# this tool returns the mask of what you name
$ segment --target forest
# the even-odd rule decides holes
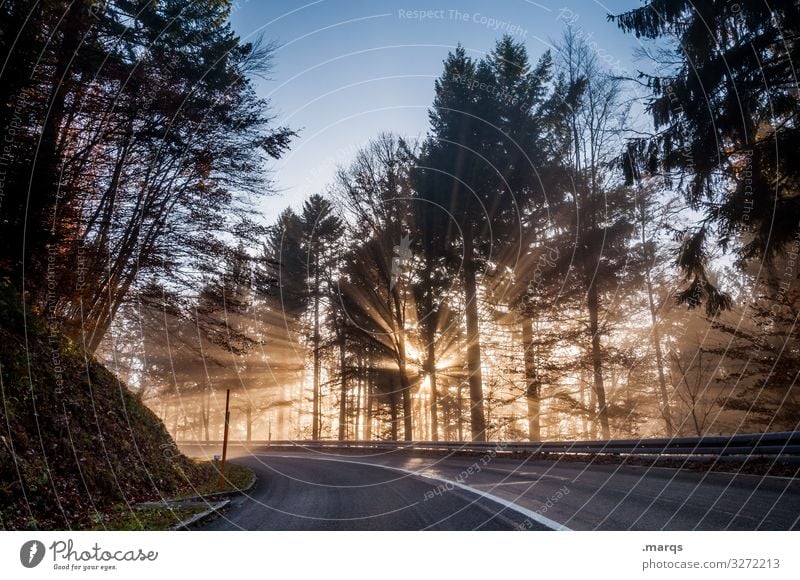
[[[610,18],[608,26],[643,40],[642,56],[651,68],[632,77],[619,74],[573,24],[556,33],[555,49],[534,54],[526,44],[506,34],[479,56],[459,45],[449,50],[434,86],[427,135],[409,138],[399,127],[376,135],[340,167],[326,189],[277,215],[261,215],[257,199],[277,194],[268,167],[304,137],[301,129],[282,126],[269,101],[259,96],[253,79],[269,77],[277,45],[242,41],[228,24],[233,2],[213,0],[38,2],[13,0],[0,5],[0,126],[3,132],[0,184],[0,272],[53,333],[64,333],[105,365],[156,413],[177,441],[221,440],[227,389],[231,391],[231,439],[244,441],[287,440],[525,441],[661,437],[796,430],[800,419],[800,286],[800,144],[796,71],[800,9],[797,3],[766,4],[657,0]]]

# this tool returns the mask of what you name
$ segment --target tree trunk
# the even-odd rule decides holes
[[[251,443],[252,437],[252,404],[249,400],[246,405],[246,441]]]
[[[524,351],[524,358],[529,435],[529,441],[541,441],[540,422],[540,384],[536,369],[533,348],[533,329],[531,320],[528,316],[524,316],[522,322],[522,339]]]
[[[413,441],[413,427],[412,404],[412,398],[409,385],[402,388],[403,415],[404,421],[404,441]],[[403,381],[406,385],[408,382],[407,376]]]
[[[430,385],[430,415],[431,441],[438,442],[438,408],[436,374],[436,364],[435,345],[434,340],[435,336],[429,336],[428,338],[426,363]],[[434,335],[435,331],[429,334]]]
[[[312,440],[319,440],[320,436],[320,356],[319,350],[320,340],[320,331],[319,312],[320,308],[319,299],[319,269],[318,258],[315,258],[315,270],[314,323],[313,346],[313,367],[314,365],[313,387]]]
[[[361,419],[362,407],[362,393],[363,381],[361,377],[361,373],[359,371],[357,383],[356,406],[354,416],[354,439],[359,440],[362,438],[362,423]],[[362,362],[359,356],[358,365],[360,371],[362,367]]]
[[[601,345],[599,329],[599,298],[596,283],[592,282],[589,289],[587,301],[590,318],[590,328],[592,344],[592,361],[594,390],[597,400],[597,412],[602,432],[603,439],[610,439],[610,429],[604,384],[603,379]]]
[[[394,311],[394,319],[390,324],[395,337],[396,353],[396,360],[398,367],[402,397],[404,428],[404,441],[413,441],[413,409],[411,393],[411,387],[407,372],[406,334],[405,323],[405,304],[400,294],[399,286],[389,287],[388,299]]]
[[[464,265],[463,269],[466,310],[467,348],[467,362],[469,377],[470,399],[471,431],[473,441],[486,441],[486,428],[482,387],[481,358],[479,320],[476,275],[476,269],[474,261],[474,250],[471,231],[464,231]]]
[[[457,389],[457,407],[456,411],[457,417],[457,431],[458,441],[464,441],[463,424],[463,397],[462,393],[463,385],[464,384],[460,383]]]
[[[404,441],[413,441],[413,429],[412,406],[410,382],[407,374],[405,334],[404,328],[401,328],[399,335],[399,350],[398,355],[399,377],[401,386],[402,396],[404,427]]]
[[[644,258],[645,266],[645,278],[651,319],[653,342],[655,352],[661,402],[661,411],[665,424],[665,430],[667,437],[673,437],[675,433],[671,415],[670,404],[669,398],[667,392],[666,379],[664,371],[663,356],[661,348],[661,342],[657,311],[655,304],[650,262],[646,252],[645,210],[642,203],[640,222],[641,226],[641,240],[645,254]]]
[[[586,391],[587,379],[583,370],[581,368],[579,379],[579,392],[580,402],[583,409],[588,409],[588,404],[586,398]],[[583,411],[581,414],[581,418],[582,436],[585,438],[589,438],[589,427],[587,419],[587,412]]]
[[[370,385],[371,375],[369,366],[367,366],[365,370],[365,395],[366,411],[365,415],[364,438],[369,441],[373,438],[372,430],[373,416],[373,404],[372,389]]]
[[[396,384],[393,380],[390,395],[390,401],[391,441],[398,441],[398,408]]]
[[[347,390],[346,367],[346,340],[343,333],[339,340],[340,360],[340,375],[341,385],[340,400],[338,437],[340,441],[346,440],[347,434]]]
[[[46,253],[44,249],[51,241],[51,232],[55,231],[57,218],[48,216],[51,208],[55,208],[59,185],[59,154],[58,150],[59,134],[64,116],[67,97],[72,84],[68,70],[85,32],[86,19],[83,2],[73,2],[69,6],[61,27],[63,36],[54,70],[53,85],[48,101],[49,107],[37,149],[37,161],[33,174],[27,209],[29,215],[25,256],[27,263],[36,266]],[[48,230],[47,223],[53,228]]]
[[[287,425],[287,413],[285,404],[281,404],[277,411],[278,419],[278,439],[289,439]],[[281,401],[283,402],[289,400],[286,386],[285,383],[281,390]]]
[[[589,437],[591,439],[598,439],[598,427],[599,419],[597,411],[597,394],[593,382],[593,372],[590,368],[587,374],[587,385],[591,384],[589,391],[589,406],[590,412]]]
[[[208,390],[206,389],[203,396],[203,416],[204,438],[206,442],[210,441],[209,425],[210,423],[210,402],[209,397]]]

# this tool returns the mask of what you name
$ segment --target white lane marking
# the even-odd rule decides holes
[[[486,487],[491,488],[499,486],[522,485],[531,485],[540,481],[538,480],[526,480],[522,481],[516,481],[495,483],[479,484],[475,484],[475,488],[481,488]]]
[[[562,481],[568,481],[572,482],[573,480],[570,478],[548,474],[539,473],[535,472],[525,472],[521,471],[507,470],[495,468],[487,468],[483,470],[485,471],[494,472],[512,475],[523,476],[536,476],[542,479],[554,479]]]
[[[534,511],[528,509],[513,502],[495,495],[461,483],[425,473],[412,471],[397,467],[365,462],[340,459],[290,456],[281,455],[277,457],[299,459],[310,459],[320,461],[327,461],[370,466],[400,472],[415,477],[436,481],[447,486],[448,484],[498,504],[542,525],[554,531],[571,531],[571,529]]]

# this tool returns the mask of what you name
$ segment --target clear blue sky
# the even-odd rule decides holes
[[[492,2],[452,0],[448,3],[414,0],[403,1],[389,0],[237,0],[232,17],[234,29],[247,41],[259,35],[278,44],[271,82],[258,82],[259,94],[271,98],[277,122],[302,131],[285,158],[273,164],[274,180],[282,194],[263,203],[267,220],[271,222],[283,208],[290,205],[297,208],[308,195],[323,191],[334,175],[336,167],[348,163],[355,151],[382,130],[413,137],[423,136],[428,128],[427,111],[432,102],[434,82],[441,72],[444,57],[460,42],[475,58],[487,53],[505,32],[524,42],[533,61],[559,37],[567,19],[597,45],[598,54],[621,71],[632,73],[636,67],[632,54],[639,41],[605,20],[608,13],[618,13],[640,5],[637,0],[579,1],[496,0]]]

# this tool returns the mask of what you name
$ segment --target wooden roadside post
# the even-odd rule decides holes
[[[229,409],[230,397],[230,389],[227,389],[226,394],[226,405],[225,412],[224,433],[222,457],[220,467],[220,474],[218,484],[218,488],[223,491],[225,483],[224,473],[226,461],[228,441],[229,431],[229,425],[230,413]]]

